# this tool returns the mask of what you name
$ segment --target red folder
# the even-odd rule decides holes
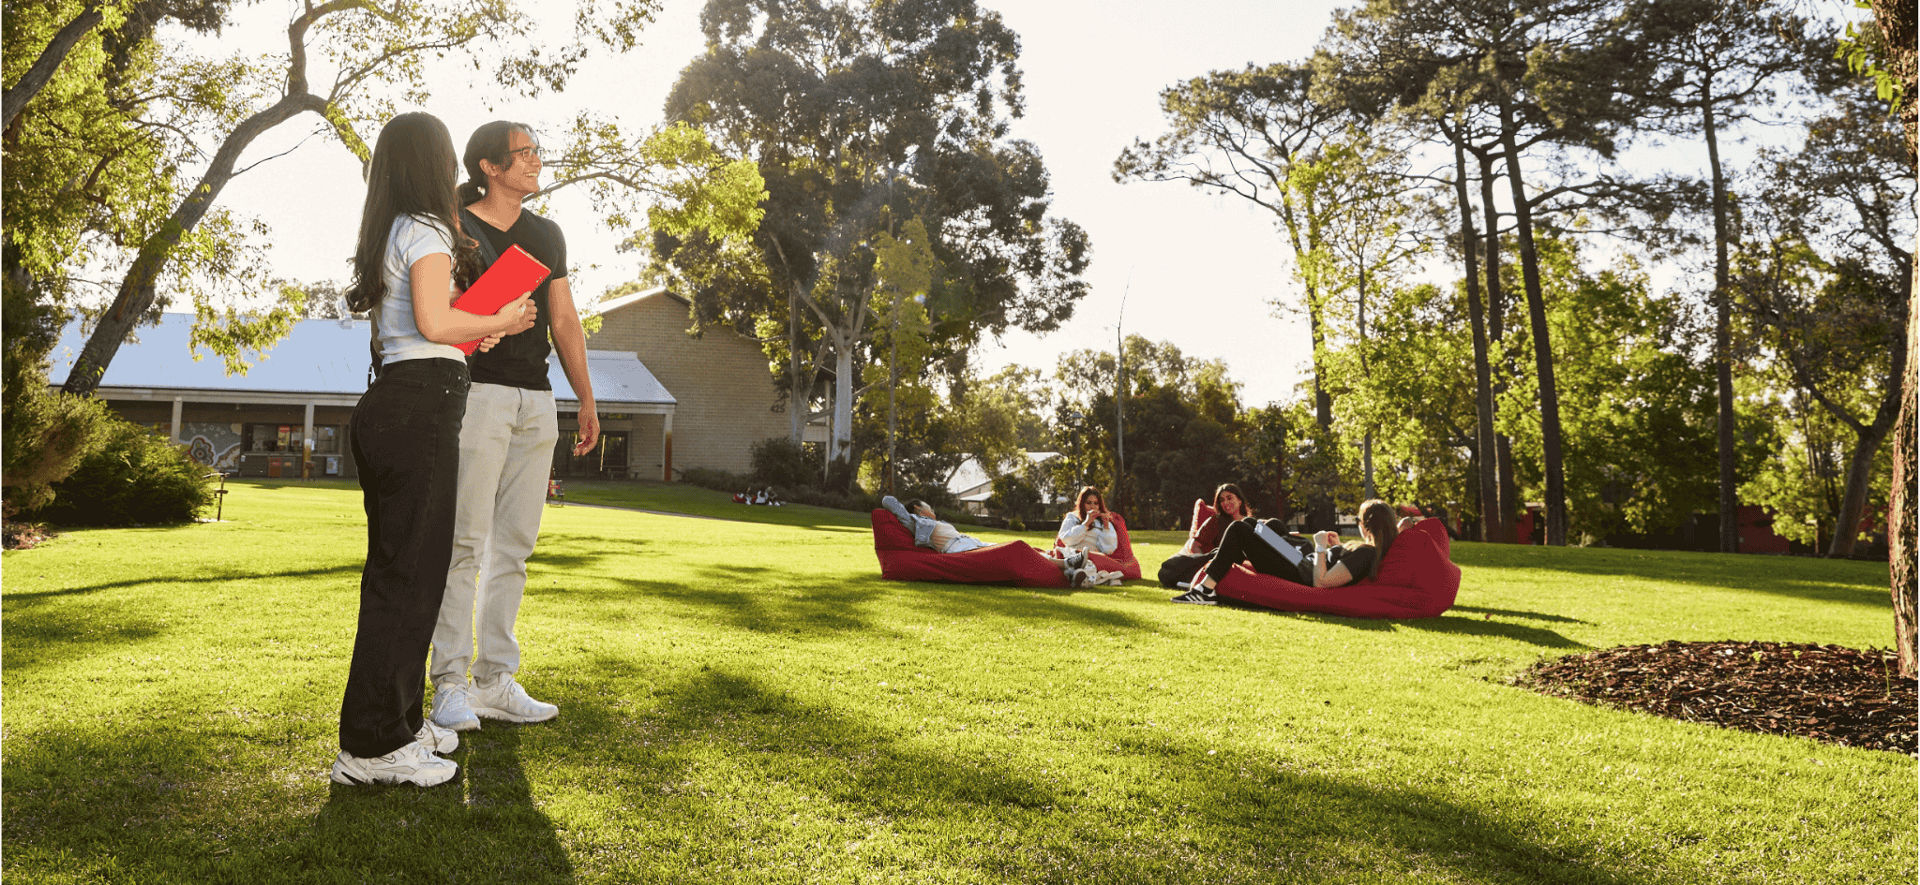
[[[547,267],[517,245],[512,245],[460,296],[453,302],[452,307],[480,316],[490,316],[523,294],[534,289],[546,279],[550,272]],[[483,339],[476,339],[456,346],[468,355],[473,354]]]

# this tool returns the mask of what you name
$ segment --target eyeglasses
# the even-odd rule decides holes
[[[532,145],[508,151],[509,163],[517,162],[518,157],[525,156],[537,159],[542,158],[542,151],[540,147],[536,145]]]

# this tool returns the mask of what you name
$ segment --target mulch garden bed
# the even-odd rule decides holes
[[[1920,699],[1915,680],[1899,677],[1894,652],[1876,649],[1863,651],[1834,645],[1726,641],[1689,643],[1670,641],[1657,645],[1624,646],[1539,662],[1512,680],[1514,684],[1554,696],[1676,719],[1763,733],[1797,736],[1839,745],[1915,755],[1920,736]]]
[[[7,549],[30,549],[50,539],[55,534],[42,524],[6,521],[0,524],[0,545]]]

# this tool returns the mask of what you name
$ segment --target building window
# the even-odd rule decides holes
[[[245,424],[242,437],[242,451],[249,454],[264,453],[300,453],[304,442],[304,429],[302,424],[256,424]],[[343,429],[337,425],[316,425],[313,429],[313,453],[317,455],[341,454],[340,443]]]

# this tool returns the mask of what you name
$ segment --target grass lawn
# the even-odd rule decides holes
[[[4,846],[0,869],[9,883],[275,882],[1061,882],[1913,883],[1916,876],[1916,760],[1589,707],[1505,686],[1500,680],[1544,655],[1658,640],[1759,639],[1883,647],[1892,641],[1884,565],[1637,551],[1454,546],[1465,575],[1458,605],[1443,618],[1398,623],[1174,605],[1151,581],[1075,592],[885,582],[878,578],[866,516],[800,506],[750,509],[690,486],[572,484],[568,498],[731,518],[727,522],[587,507],[549,508],[522,615],[523,684],[563,709],[556,722],[464,734],[457,780],[436,789],[335,787],[328,782],[365,540],[359,497],[352,485],[234,482],[222,525],[77,532],[4,558]],[[1148,570],[1179,543],[1175,533],[1136,534]]]

